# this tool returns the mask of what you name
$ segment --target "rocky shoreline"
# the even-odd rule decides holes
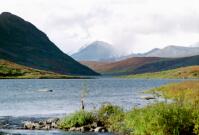
[[[31,130],[46,130],[59,129],[58,127],[58,123],[60,119],[58,118],[50,118],[46,120],[36,121],[25,121],[22,129]],[[88,125],[86,125],[79,127],[72,127],[68,129],[64,129],[65,131],[69,131],[72,132],[70,131],[81,132],[107,132],[107,129],[104,127],[98,122],[93,123]]]
[[[60,118],[38,118],[30,117],[32,118],[20,117],[12,117],[6,116],[8,117],[0,117],[0,129],[11,129],[16,130],[14,129],[21,130],[54,130],[59,129],[58,126],[58,120],[59,122]],[[64,131],[77,132],[103,132],[108,132],[108,130],[104,127],[103,127],[101,123],[97,122],[91,124],[79,127],[72,127],[68,129],[64,129]]]

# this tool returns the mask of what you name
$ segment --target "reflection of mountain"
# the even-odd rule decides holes
[[[77,62],[67,55],[65,54],[61,51],[50,41],[46,35],[35,27],[35,26],[19,17],[16,16],[10,13],[5,12],[0,15],[0,59],[3,59],[11,61],[15,63],[23,65],[34,68],[51,71],[64,74],[87,75],[96,75],[97,73],[82,65]]]

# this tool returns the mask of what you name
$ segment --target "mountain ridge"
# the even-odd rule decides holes
[[[74,60],[69,56],[62,52],[54,43],[50,41],[46,34],[41,31],[35,26],[29,22],[19,17],[8,12],[3,12],[0,16],[0,32],[1,30],[0,37],[0,59],[4,59],[22,65],[38,69],[56,72],[56,73],[74,75],[99,75],[96,72],[81,64]]]
[[[87,61],[82,61],[81,63],[86,65],[92,69],[104,75],[119,75],[138,74],[152,72],[156,72],[173,69],[182,67],[189,66],[199,65],[199,55],[194,56],[181,58],[169,58],[149,57],[134,57],[119,61],[113,62],[107,62]]]
[[[100,61],[113,60],[118,57],[119,54],[117,50],[110,44],[103,41],[95,41],[88,45],[83,48],[82,48],[77,52],[71,55],[71,57],[73,57],[75,59],[79,61]]]
[[[70,56],[79,61],[118,61],[133,57],[151,57],[170,58],[177,58],[188,57],[192,56],[199,55],[199,48],[198,43],[188,47],[176,45],[169,45],[161,49],[159,48],[155,48],[147,52],[143,53],[132,53],[128,55],[126,55],[119,53],[119,50],[112,45],[107,43],[103,41],[96,41],[82,48],[77,52]],[[104,50],[104,52],[108,50],[105,49],[105,47],[110,47],[109,51],[106,53],[102,53]]]

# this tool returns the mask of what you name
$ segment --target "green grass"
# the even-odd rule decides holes
[[[27,67],[16,64],[8,61],[2,60],[0,60],[0,79],[73,79],[84,78],[82,77],[66,75],[63,75],[51,72],[40,70],[34,69]]]
[[[146,107],[139,109],[134,109],[126,114],[124,119],[124,123],[125,123],[127,129],[130,131],[129,134],[142,135],[181,135],[192,134],[195,130],[195,134],[197,134],[198,133],[197,128],[198,124],[199,114],[198,110],[199,108],[191,105],[184,105],[174,104],[176,103],[171,104],[161,103],[162,104],[157,104]]]
[[[195,103],[199,104],[199,80],[195,80],[193,81],[186,81],[178,83],[173,83],[156,88],[152,89],[148,91],[145,92],[147,93],[157,93],[161,94],[164,98],[174,99],[177,102]]]
[[[81,111],[64,118],[60,122],[60,129],[67,129],[74,126],[81,126],[94,123],[92,122],[99,122],[109,130],[107,131],[113,132],[118,134],[133,135],[199,135],[199,81],[197,80],[195,81],[189,81],[177,83],[174,83],[162,86],[149,91],[147,92],[156,92],[160,93],[165,98],[169,98],[174,99],[175,102],[169,103],[165,102],[161,103],[157,103],[146,106],[142,108],[134,108],[129,111],[124,111],[121,107],[109,104],[104,105],[96,111],[92,112],[83,112]]]
[[[93,114],[94,113],[83,111],[77,111],[79,112],[75,112],[75,113],[68,116],[67,116],[59,121],[58,125],[60,129],[68,129],[72,127],[80,127],[84,125],[92,124],[95,120],[95,118]]]
[[[148,73],[140,74],[132,75],[122,76],[122,78],[149,78],[147,79],[153,78],[157,78],[158,80],[158,78],[162,79],[160,78],[176,79],[186,79],[191,78],[196,79],[194,78],[199,78],[199,66],[190,66],[188,67],[184,67],[171,70],[162,71],[160,72]]]

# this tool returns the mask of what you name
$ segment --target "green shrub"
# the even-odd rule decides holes
[[[58,124],[59,128],[64,129],[68,129],[72,127],[81,127],[79,126],[87,125],[93,123],[93,122],[95,119],[94,115],[90,112],[83,111],[79,111],[75,113],[65,117],[66,118],[61,119]]]
[[[193,114],[193,108],[190,106],[181,106],[177,104],[155,104],[157,105],[152,105],[144,108],[136,109],[135,109],[131,111],[126,114],[125,119],[126,129],[131,130],[131,134],[142,135],[179,135],[192,134],[193,132],[193,128],[195,124],[194,122],[194,118],[197,114]],[[195,128],[196,132],[197,132],[197,127]]]
[[[194,120],[193,118],[194,124],[194,129],[193,129],[195,134],[198,135],[199,135],[199,108],[196,108],[192,115],[194,116]]]
[[[115,132],[119,132],[120,130],[121,127],[122,129],[124,122],[123,124],[124,114],[123,109],[118,106],[113,105],[109,104],[106,104],[104,105],[100,108],[99,109],[97,113],[98,115],[98,120],[110,130],[110,131]]]

